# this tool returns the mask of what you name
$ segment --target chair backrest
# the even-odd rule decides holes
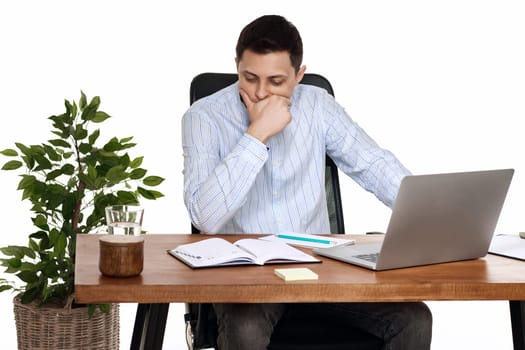
[[[330,226],[331,233],[345,234],[342,205],[337,167],[331,158],[326,156],[326,168],[325,183]],[[236,82],[238,78],[237,74],[233,73],[203,73],[194,77],[190,85],[190,104],[201,98],[214,93]],[[306,73],[302,79],[301,84],[313,85],[325,89],[329,94],[334,95],[333,89],[329,81],[324,77],[318,74]],[[199,233],[199,232],[192,224],[192,233]]]

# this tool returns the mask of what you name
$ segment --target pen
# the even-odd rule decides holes
[[[304,237],[295,236],[282,234],[278,234],[277,237],[279,238],[295,240],[310,242],[326,244],[331,244],[332,242],[328,240]]]

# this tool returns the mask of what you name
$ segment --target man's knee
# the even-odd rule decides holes
[[[414,345],[410,348],[426,349],[430,347],[432,336],[432,313],[426,304],[422,302],[416,303],[408,303],[408,309],[403,314],[405,326],[405,330],[401,332],[409,339],[408,342]]]
[[[276,304],[218,304],[214,305],[218,320],[219,336],[218,340],[219,348],[226,349],[265,349],[269,342],[275,324],[281,316],[284,309],[284,305]]]
[[[421,302],[411,304],[412,311],[407,314],[411,315],[411,322],[414,326],[418,328],[423,332],[427,334],[431,334],[433,321],[432,314],[430,310],[426,304]]]

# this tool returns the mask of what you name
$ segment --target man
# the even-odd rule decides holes
[[[184,167],[184,199],[193,224],[204,233],[260,233],[283,232],[330,233],[324,182],[325,154],[329,155],[341,170],[388,206],[393,204],[401,179],[410,172],[389,152],[381,148],[351,119],[337,102],[323,90],[312,86],[298,85],[307,69],[302,64],[302,40],[296,28],[282,16],[261,16],[249,24],[241,31],[236,48],[236,62],[239,78],[238,82],[208,97],[195,102],[184,116],[182,141],[185,160]],[[299,305],[325,312],[344,314],[348,323],[372,333],[385,340],[385,349],[430,349],[432,317],[424,303],[335,303]],[[289,306],[285,304],[215,304],[219,330],[218,342],[220,350],[241,349],[266,349],[274,326]]]

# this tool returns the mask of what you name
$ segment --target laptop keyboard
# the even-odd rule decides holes
[[[369,254],[363,254],[355,255],[356,258],[362,259],[373,263],[377,262],[377,259],[379,255],[379,253],[373,253]]]

